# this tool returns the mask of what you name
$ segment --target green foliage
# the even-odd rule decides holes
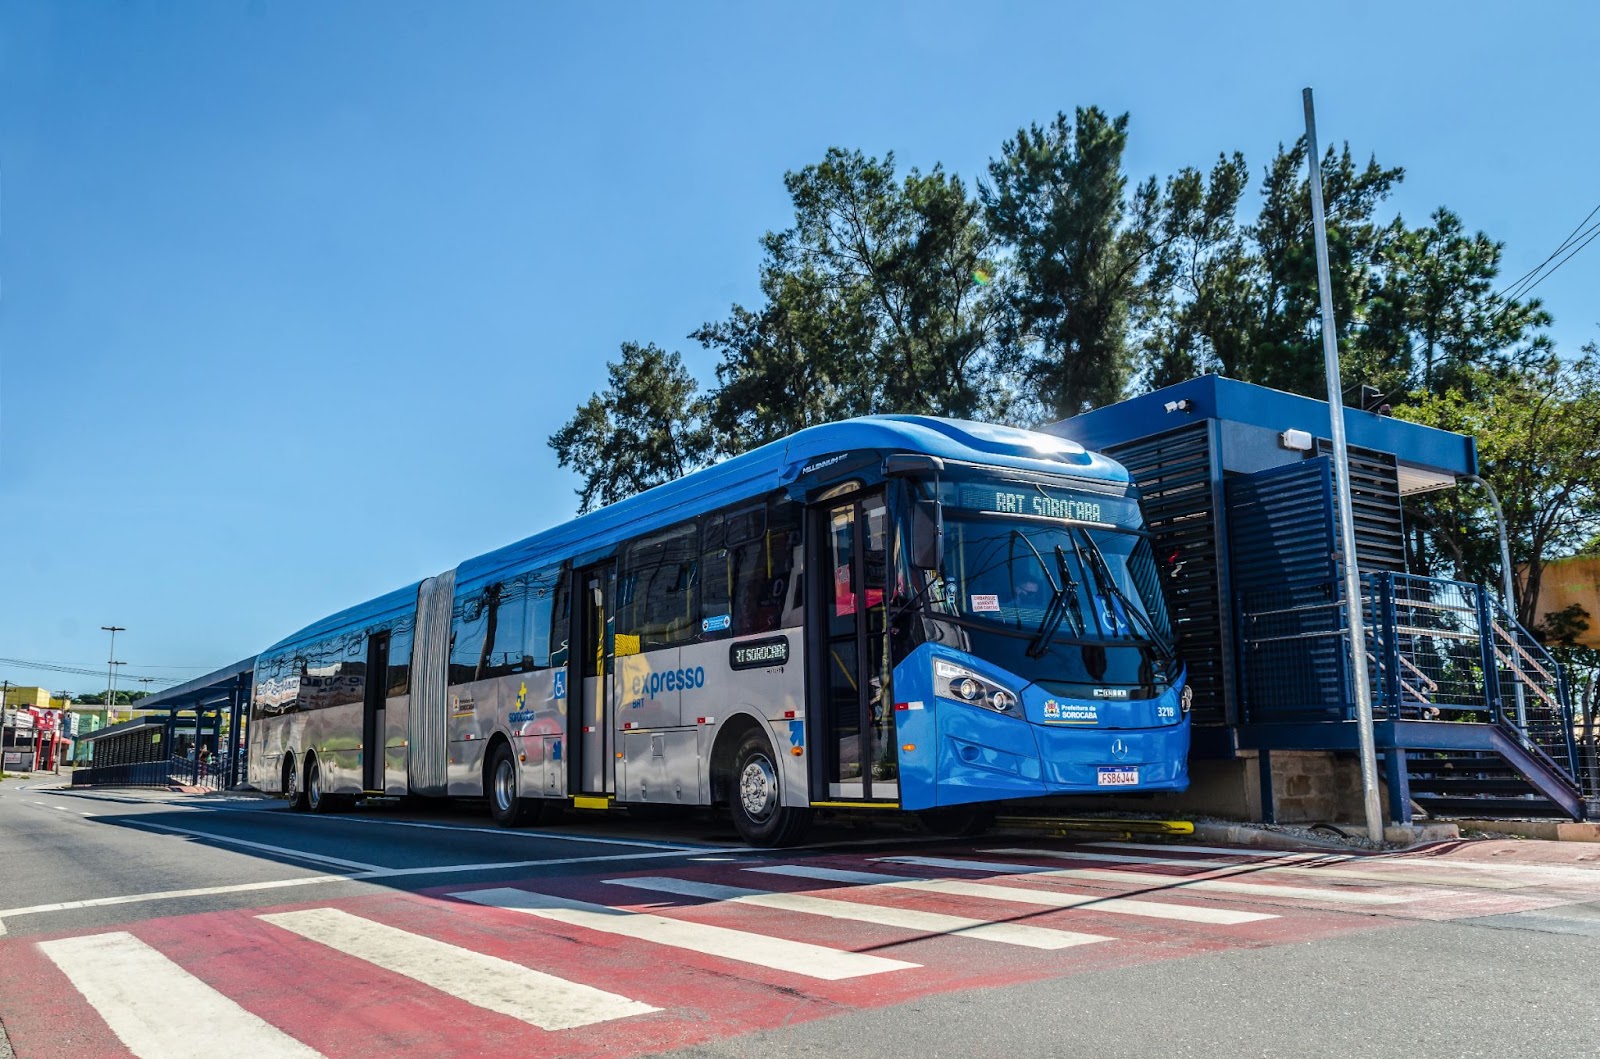
[[[1303,137],[1287,150],[1281,149],[1266,167],[1259,218],[1247,229],[1255,257],[1249,279],[1255,311],[1244,337],[1240,378],[1287,391],[1317,397],[1326,397],[1321,342],[1320,306],[1305,143]],[[1392,229],[1374,219],[1377,207],[1403,178],[1403,169],[1380,167],[1374,158],[1358,169],[1347,144],[1339,152],[1330,146],[1321,163],[1334,315],[1342,343],[1357,326],[1375,262]]]
[[[1600,353],[1591,342],[1579,358],[1568,361],[1550,355],[1540,363],[1502,369],[1462,368],[1464,386],[1432,394],[1419,394],[1395,410],[1399,417],[1476,437],[1482,476],[1494,486],[1504,509],[1514,564],[1525,569],[1518,618],[1530,630],[1540,623],[1535,607],[1547,559],[1582,548],[1600,529]],[[1487,506],[1459,492],[1440,494],[1426,506],[1414,504],[1413,522],[1435,551],[1452,556],[1456,576],[1492,584],[1498,582],[1494,530]],[[1416,548],[1414,558],[1426,566],[1430,555],[1425,548]]]
[[[603,393],[593,395],[549,441],[561,464],[577,470],[584,478],[579,493],[582,512],[677,478],[706,463],[712,451],[712,437],[707,421],[711,409],[676,352],[667,352],[652,344],[623,343],[621,362],[607,364],[610,385]]]
[[[691,336],[721,354],[712,417],[722,452],[734,452],[817,423],[873,412],[928,413],[965,418],[997,411],[987,342],[995,296],[973,277],[985,269],[989,240],[979,209],[958,178],[937,167],[926,176],[915,169],[897,182],[892,154],[879,159],[834,148],[819,162],[784,177],[795,215],[792,227],[765,235],[761,285],[768,304],[758,311],[735,305],[728,320],[706,324]]]
[[[1396,219],[1375,261],[1373,284],[1360,315],[1362,326],[1343,356],[1348,374],[1389,394],[1414,389],[1431,393],[1471,389],[1474,368],[1522,366],[1549,356],[1548,340],[1535,332],[1552,322],[1537,300],[1501,302],[1492,293],[1504,247],[1480,232],[1467,236],[1459,215],[1442,207],[1420,228],[1408,229]]]
[[[130,705],[148,696],[150,692],[142,691],[131,692],[119,689],[115,694],[115,706]],[[80,705],[106,705],[107,693],[84,693],[76,695],[72,701]]]
[[[1248,181],[1248,169],[1243,155],[1220,156],[1208,176],[1193,168],[1182,169],[1167,181],[1157,207],[1156,241],[1145,285],[1142,347],[1147,382],[1157,388],[1211,372],[1236,377],[1247,367],[1252,322],[1257,318],[1253,283],[1255,262],[1236,214]]]
[[[1008,366],[1021,375],[1028,395],[1057,420],[1118,399],[1134,371],[1128,333],[1145,257],[1150,247],[1158,197],[1154,179],[1138,187],[1129,202],[1122,162],[1127,140],[1128,115],[1112,119],[1096,107],[1079,108],[1072,121],[1061,113],[1046,127],[1032,125],[1005,142],[979,191],[990,230],[1009,248],[1004,315],[998,338]]]

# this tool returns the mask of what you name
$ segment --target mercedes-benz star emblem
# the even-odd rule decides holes
[[[1129,749],[1126,743],[1119,737],[1111,743],[1110,751],[1113,756],[1118,759],[1123,759],[1128,755]]]

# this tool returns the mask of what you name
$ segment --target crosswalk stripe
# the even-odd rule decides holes
[[[361,960],[419,982],[478,1007],[505,1014],[545,1030],[569,1029],[660,1010],[654,1007],[611,992],[573,982],[510,962],[330,908],[316,908],[300,911],[262,915],[257,918]]]
[[[267,1059],[321,1059],[320,1054],[241,1007],[128,932],[113,932],[43,942],[38,946],[54,962],[122,1042],[138,1059],[211,1059],[221,1040],[236,1054]]]
[[[1063,891],[1030,889],[986,883],[976,883],[944,879],[937,880],[817,867],[809,865],[774,865],[743,869],[749,871],[864,885],[885,885],[945,894],[1044,906],[1061,909],[1086,907],[1093,911],[1216,925],[1234,925],[1277,918],[1272,914],[1238,911],[1220,908],[1177,905],[1126,898],[1117,898]]]
[[[870,905],[800,894],[774,892],[664,877],[634,877],[605,880],[607,884],[750,905],[785,911],[902,928],[926,933],[956,936],[1025,947],[1054,950],[1112,940],[1104,936],[1059,930],[1022,924],[1002,923],[910,909]]]
[[[450,894],[460,900],[520,912],[562,923],[824,980],[840,980],[920,966],[912,963],[695,922],[683,921],[514,888],[498,888]]]
[[[1082,844],[1092,847],[1170,852],[1184,852],[1254,859],[1269,859],[1283,861],[1338,861],[1355,859],[1350,855],[1333,852],[1323,853],[1295,853],[1265,849],[1245,849],[1177,844],[1166,844],[1105,841],[1093,841]]]
[[[1162,850],[1175,849],[1218,854],[1229,853],[1258,858],[1257,862],[1184,859],[1117,857],[1106,854],[1095,854],[1093,859],[1111,859],[1160,864],[1250,869],[1302,876],[1346,879],[1404,885],[1419,884],[1478,889],[1503,890],[1518,889],[1530,884],[1509,879],[1486,878],[1472,873],[1473,868],[1510,869],[1509,865],[1468,865],[1462,862],[1444,865],[1448,868],[1466,869],[1467,874],[1441,874],[1403,861],[1378,857],[1285,853],[1266,851],[1255,853],[1212,847],[1185,847],[1151,844],[1096,842],[1086,845]],[[1366,863],[1386,870],[1363,870],[1353,866]],[[1084,854],[1063,852],[1052,855],[1079,857]]]
[[[1121,883],[1138,886],[1158,886],[1165,889],[1231,893],[1254,896],[1275,897],[1348,904],[1381,905],[1401,903],[1417,899],[1417,895],[1344,891],[1284,885],[1237,882],[1225,879],[1198,878],[1139,872],[1098,869],[1059,869],[1021,863],[965,861],[951,859],[898,856],[879,859],[885,862],[910,864],[919,866],[1000,874],[1034,874],[1046,877]],[[1027,850],[1008,851],[1027,855]]]

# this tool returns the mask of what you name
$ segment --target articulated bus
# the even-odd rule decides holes
[[[249,734],[249,780],[306,811],[329,812],[370,796],[482,797],[499,825],[531,824],[557,807],[721,807],[748,843],[775,847],[799,841],[816,810],[917,810],[934,830],[973,833],[1001,801],[1098,792],[1182,790],[1188,785],[1189,699],[1163,599],[1161,576],[1126,470],[1068,440],[1025,430],[919,416],[880,416],[814,427],[607,507],[321,621],[276,644],[257,657]]]

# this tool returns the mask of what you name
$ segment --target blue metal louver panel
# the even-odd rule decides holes
[[[1332,473],[1328,459],[1317,458],[1232,479],[1227,482],[1227,516],[1238,629],[1240,715],[1250,724],[1342,719],[1349,699],[1346,621],[1341,603],[1336,562]]]
[[[1199,725],[1220,725],[1229,719],[1226,712],[1228,676],[1225,661],[1231,650],[1231,629],[1224,607],[1223,580],[1216,513],[1217,471],[1211,423],[1202,421],[1149,437],[1105,447],[1105,454],[1122,463],[1139,489],[1141,511],[1153,536],[1156,552],[1172,574],[1168,583],[1168,600],[1180,655],[1187,668],[1189,686],[1194,689],[1193,721]]]

